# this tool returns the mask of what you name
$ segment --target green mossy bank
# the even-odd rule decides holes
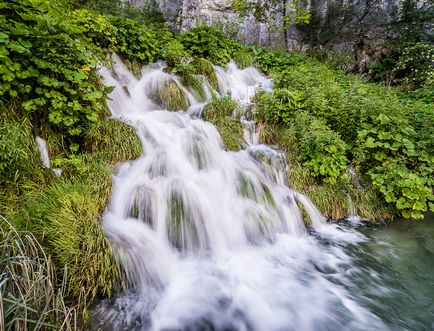
[[[5,272],[2,276],[12,278],[17,272],[7,258],[8,248],[20,241],[28,253],[44,257],[43,281],[37,289],[48,295],[57,291],[44,285],[48,279],[56,288],[62,288],[61,294],[51,296],[60,304],[43,316],[47,328],[73,316],[86,319],[86,309],[98,296],[109,296],[122,286],[119,276],[122,272],[112,257],[110,245],[103,235],[101,217],[111,192],[111,175],[119,162],[138,158],[142,147],[133,129],[109,117],[106,101],[110,88],[104,87],[97,73],[98,65],[110,65],[109,53],[115,52],[126,61],[134,73],[139,76],[141,66],[162,59],[167,61],[167,71],[178,75],[184,86],[199,97],[205,98],[200,75],[216,90],[218,83],[212,64],[224,66],[233,58],[240,67],[255,66],[274,79],[275,85],[272,92],[260,92],[255,96],[252,114],[260,131],[261,142],[275,145],[287,153],[289,166],[288,183],[297,190],[306,193],[329,219],[345,218],[352,210],[364,218],[375,221],[386,220],[394,217],[419,218],[433,206],[434,141],[432,127],[434,120],[433,100],[425,97],[432,94],[432,86],[426,86],[417,94],[366,82],[362,78],[344,74],[306,56],[239,44],[213,28],[201,26],[180,35],[173,34],[162,22],[150,23],[134,11],[135,20],[75,7],[65,1],[6,0],[1,3],[0,26],[0,213],[3,217],[0,256]],[[244,147],[239,105],[228,97],[215,97],[204,110],[203,118],[215,125],[221,134],[225,149],[235,151]],[[32,330],[39,321],[29,318],[18,322],[24,311],[38,311],[42,303],[31,300],[31,295],[18,297],[23,283],[0,282],[0,293],[12,292],[12,298],[4,303],[5,325],[8,330],[23,324]],[[172,81],[155,95],[169,110],[185,110],[188,106],[184,92]],[[34,135],[39,135],[47,141],[53,165],[63,170],[61,178],[40,165]],[[66,307],[78,307],[79,315],[74,315]],[[64,329],[75,328],[68,321]]]

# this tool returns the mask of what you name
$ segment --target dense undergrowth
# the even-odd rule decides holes
[[[135,19],[110,15],[117,13],[106,9],[103,14],[92,10],[101,8],[87,4],[84,9],[79,1],[74,3],[24,0],[6,0],[1,3],[0,28],[0,214],[7,218],[9,223],[3,222],[0,253],[3,278],[9,281],[0,283],[6,329],[23,328],[74,328],[76,324],[72,319],[86,317],[86,308],[97,296],[108,296],[120,287],[119,268],[111,257],[109,244],[103,236],[100,218],[111,191],[111,175],[117,163],[140,156],[141,144],[131,128],[108,117],[109,113],[105,104],[110,88],[104,87],[97,73],[99,65],[110,65],[110,51],[119,54],[138,77],[142,65],[162,59],[167,61],[167,71],[178,75],[182,83],[198,96],[204,98],[203,84],[198,75],[204,76],[215,90],[219,86],[212,64],[225,65],[233,58],[241,68],[254,65],[275,79],[273,92],[260,92],[256,95],[254,116],[260,129],[262,142],[276,145],[287,152],[289,165],[289,182],[295,189],[307,193],[324,214],[336,220],[349,214],[351,199],[358,215],[373,220],[383,220],[398,215],[408,218],[421,218],[428,209],[433,210],[433,162],[434,154],[432,89],[426,87],[410,93],[369,83],[356,76],[347,75],[302,55],[269,50],[261,47],[241,45],[212,28],[202,26],[176,36],[160,21],[151,23],[129,7],[122,13]],[[226,150],[238,150],[243,146],[239,107],[230,97],[216,98],[204,109],[203,117],[219,128]],[[42,261],[26,260],[25,265],[43,262],[43,270],[30,273],[28,279],[14,278],[15,262],[5,257],[12,246],[18,249],[29,247],[29,252]],[[187,104],[184,96],[177,86],[168,84],[159,96],[167,108],[174,110],[186,109]],[[63,170],[61,178],[39,165],[35,134],[47,140],[53,165]],[[31,280],[38,276],[36,292],[18,299],[16,286]],[[55,306],[45,311],[40,322],[31,316],[45,304]],[[44,293],[50,297],[46,303],[29,298],[36,293]],[[28,311],[25,319],[18,320],[24,309]],[[65,301],[79,309],[66,309]]]

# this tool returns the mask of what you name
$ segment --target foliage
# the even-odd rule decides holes
[[[127,59],[137,59],[145,63],[149,63],[155,61],[158,57],[160,52],[159,47],[160,43],[153,31],[136,21],[117,17],[111,17],[110,22],[115,28],[116,50],[118,54]]]
[[[65,299],[65,285],[61,279],[56,279],[52,262],[32,233],[19,231],[10,223],[0,216],[0,266],[2,283],[0,281],[0,314],[2,330],[74,330],[78,314],[76,309],[68,305]],[[55,287],[59,280],[62,286]]]
[[[19,119],[5,121],[0,119],[0,184],[4,185],[8,182],[14,182],[26,175],[32,174],[37,166],[38,160],[37,150],[29,121],[26,119],[17,120]]]
[[[240,149],[243,135],[243,129],[240,120],[241,111],[236,101],[233,100],[228,96],[220,98],[216,98],[206,105],[202,113],[203,119],[210,122],[217,127],[222,138],[225,149],[235,151]]]
[[[243,69],[252,66],[254,62],[255,58],[251,48],[246,46],[241,46],[239,50],[234,54],[234,60],[240,69]]]
[[[109,244],[104,236],[100,219],[101,212],[106,205],[111,190],[110,175],[110,170],[104,163],[94,162],[90,163],[88,159],[87,164],[93,164],[80,174],[69,171],[71,179],[65,178],[59,180],[45,189],[30,192],[26,195],[24,205],[27,215],[19,215],[27,220],[27,229],[43,240],[47,253],[52,256],[57,273],[66,266],[67,272],[67,279],[66,288],[67,294],[76,298],[81,297],[84,305],[91,302],[98,294],[110,296],[117,285],[119,280],[118,269],[113,260]]]
[[[224,149],[231,151],[238,151],[242,148],[243,132],[243,128],[241,123],[239,119],[228,117],[218,119],[212,122],[217,128],[221,136],[223,143]]]
[[[218,90],[218,82],[216,74],[211,62],[207,60],[203,59],[194,59],[193,63],[194,67],[194,72],[197,74],[204,75],[202,76],[206,77],[211,86],[216,90]]]
[[[367,83],[355,76],[345,75],[339,71],[331,70],[323,65],[309,61],[288,67],[275,76],[275,90],[271,93],[257,95],[257,116],[259,120],[274,127],[290,127],[300,109],[325,121],[326,125],[337,133],[347,146],[346,150],[348,161],[358,165],[360,171],[387,202],[393,204],[396,210],[406,217],[420,218],[429,207],[431,196],[426,193],[432,189],[432,175],[433,137],[431,125],[434,115],[432,102],[424,103],[422,99],[381,86]],[[416,186],[411,189],[415,197],[410,198],[403,194],[403,189],[409,187],[405,178],[413,178]],[[282,144],[289,143],[284,136],[280,136],[274,130],[269,140]],[[386,164],[393,164],[400,169],[399,172],[386,171]],[[300,143],[294,138],[290,140],[292,148],[298,148]],[[310,168],[310,174],[315,168],[304,158],[303,163]],[[300,130],[306,132],[307,128],[300,127],[292,134],[295,138]],[[395,176],[393,186],[388,182]],[[340,162],[334,164],[344,166],[345,162]],[[313,163],[318,160],[312,155]],[[301,105],[295,107],[297,101]],[[302,155],[304,150],[299,150]]]
[[[0,40],[1,45],[0,94],[13,98],[18,98],[23,101],[23,107],[30,114],[35,114],[43,121],[47,121],[70,136],[77,136],[83,133],[86,122],[98,122],[99,116],[104,110],[102,101],[105,95],[105,90],[100,86],[95,70],[98,60],[95,52],[95,48],[82,33],[81,29],[77,26],[68,22],[67,18],[59,14],[53,15],[47,2],[41,1],[38,7],[28,0],[11,0],[4,3],[2,7],[2,12]],[[17,10],[21,15],[16,15]]]
[[[86,150],[91,153],[99,153],[99,157],[103,156],[112,164],[128,160],[132,160],[138,157],[142,151],[142,145],[136,134],[135,130],[117,119],[105,119],[88,130],[85,142]]]
[[[421,43],[417,43],[415,44],[404,48],[404,49],[396,64],[394,70],[398,79],[401,79],[403,83],[414,86],[430,86],[434,89],[434,70],[433,66],[434,60],[434,46],[432,45]]]
[[[135,20],[144,24],[157,23],[161,23],[165,21],[162,14],[159,10],[157,2],[154,0],[143,0],[141,6],[137,6],[134,1],[128,0],[72,0],[71,3],[76,7],[89,9],[101,13]]]
[[[432,191],[433,184],[434,160],[433,155],[427,152],[424,147],[415,143],[415,132],[412,126],[404,119],[397,117],[392,117],[381,113],[378,117],[374,117],[372,123],[363,125],[363,130],[358,132],[360,146],[363,146],[358,157],[362,169],[367,169],[367,173],[370,177],[374,187],[380,191],[388,203],[394,203],[396,207],[404,217],[422,218],[425,211],[429,208],[434,209],[434,195]]]
[[[182,89],[178,84],[178,83],[173,80],[167,80],[159,90],[155,91],[154,97],[158,104],[163,106],[163,108],[172,111],[186,110],[188,107],[188,100],[185,93]]]
[[[206,105],[202,113],[202,116],[204,120],[212,122],[227,117],[233,117],[239,119],[240,115],[240,110],[238,105],[236,101],[232,100],[230,96],[224,96],[226,97],[216,98]]]
[[[203,25],[192,29],[180,36],[180,41],[190,54],[195,58],[201,58],[206,59],[218,65],[224,65],[229,62],[229,60],[233,58],[235,52],[238,48],[238,44],[230,39],[219,31],[211,27]]]
[[[257,116],[260,121],[275,124],[286,124],[290,122],[297,111],[305,108],[303,101],[304,97],[297,91],[291,91],[287,89],[274,89],[272,92],[260,94],[256,96],[257,102]]]
[[[252,46],[252,50],[254,54],[255,61],[255,65],[267,74],[278,73],[292,65],[303,61],[304,57],[299,54],[294,54],[278,51],[272,51],[268,49],[262,47],[256,46]]]
[[[176,39],[174,39],[167,43],[163,51],[163,57],[164,57],[169,68],[173,68],[177,65],[183,64],[183,63],[187,62],[189,55],[187,51],[185,49],[182,43],[181,43]]]

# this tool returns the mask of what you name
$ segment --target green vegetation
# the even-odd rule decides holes
[[[422,218],[424,212],[433,208],[433,144],[432,130],[428,124],[434,121],[434,113],[432,104],[413,100],[402,95],[395,90],[366,82],[355,76],[346,75],[342,72],[332,70],[312,60],[307,60],[289,67],[275,74],[275,91],[257,96],[257,117],[265,127],[265,138],[289,150],[298,150],[295,159],[303,163],[313,177],[333,182],[344,173],[346,166],[351,164],[356,166],[357,173],[381,195],[386,203],[393,205],[396,211],[404,217]]]
[[[434,142],[432,128],[434,121],[432,77],[428,69],[432,56],[431,48],[421,45],[413,45],[399,57],[399,78],[404,83],[420,87],[410,92],[369,83],[358,77],[344,74],[303,55],[270,50],[262,47],[241,45],[211,27],[201,26],[176,36],[161,22],[153,23],[151,8],[138,10],[123,1],[109,2],[104,0],[64,2],[56,1],[6,0],[1,4],[0,25],[0,213],[11,223],[1,222],[0,258],[5,282],[0,282],[6,329],[69,329],[75,327],[77,316],[85,318],[86,309],[97,296],[110,296],[120,284],[120,271],[111,254],[110,246],[104,237],[100,217],[111,191],[111,174],[116,163],[137,158],[143,149],[132,128],[114,119],[109,119],[105,102],[110,88],[104,87],[97,73],[99,64],[110,65],[109,52],[116,52],[139,77],[141,65],[161,59],[167,60],[167,72],[178,75],[183,85],[203,100],[205,95],[202,79],[206,79],[215,90],[219,87],[213,64],[225,65],[233,58],[241,68],[254,65],[275,79],[275,88],[270,93],[260,92],[255,98],[255,118],[261,131],[261,140],[278,146],[287,152],[289,163],[289,179],[292,187],[309,195],[323,213],[334,220],[348,215],[350,195],[360,216],[375,220],[383,220],[399,215],[409,218],[420,218],[427,209],[433,210],[433,168]],[[214,98],[204,109],[203,118],[217,126],[226,150],[239,150],[242,146],[241,108],[231,97]],[[168,110],[185,110],[189,106],[184,90],[171,79],[153,97]],[[61,178],[39,165],[35,134],[47,140],[53,165],[63,169]],[[199,150],[193,150],[199,169],[203,166]],[[355,168],[355,175],[346,174],[350,166]],[[6,258],[10,251],[14,254],[14,259]]]
[[[229,96],[220,98],[216,98],[206,105],[203,111],[202,116],[203,119],[208,121],[215,125],[219,131],[223,141],[224,148],[228,150],[235,151],[240,150],[243,137],[243,128],[240,121],[241,111],[236,101],[232,100]]]
[[[51,329],[62,330],[75,330],[78,313],[75,308],[71,308],[65,297],[65,285],[61,278],[57,280],[51,260],[32,233],[16,230],[13,225],[0,216],[0,261],[2,282],[0,282],[0,320],[3,330],[47,330]]]

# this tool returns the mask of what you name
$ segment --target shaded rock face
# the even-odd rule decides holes
[[[311,37],[315,34],[317,38],[322,38],[321,32],[328,29],[330,24],[341,25],[339,33],[343,33],[342,24],[348,29],[359,23],[356,17],[362,17],[366,8],[369,12],[367,17],[363,18],[363,25],[372,27],[370,36],[378,39],[376,34],[371,33],[379,27],[384,26],[397,11],[400,0],[305,0],[305,5],[311,12],[316,23],[315,27],[317,31],[312,32],[307,29],[295,27],[288,29],[285,42],[283,33],[270,31],[265,23],[259,23],[253,16],[242,18],[231,9],[233,0],[157,0],[160,9],[173,28],[180,31],[185,31],[199,24],[215,25],[231,36],[243,42],[275,47],[286,47],[290,50],[304,50],[313,44],[322,42]],[[339,6],[352,6],[355,18],[349,19],[335,12]],[[277,27],[281,26],[281,19],[277,18],[275,23]],[[343,45],[342,40],[335,40],[333,43]]]
[[[305,26],[298,26],[294,25],[284,34],[281,29],[282,21],[279,17],[273,22],[275,26],[271,29],[264,23],[258,22],[253,16],[241,17],[231,9],[233,0],[155,0],[164,16],[169,22],[174,30],[181,31],[186,31],[195,26],[202,24],[212,25],[223,31],[232,38],[244,43],[302,51],[310,49],[320,49],[324,48],[347,52],[355,60],[353,71],[365,72],[370,64],[376,61],[385,51],[382,46],[387,34],[386,25],[395,17],[399,15],[401,0],[303,0],[305,5],[312,14],[311,23]],[[418,4],[422,4],[429,0],[419,0]],[[133,0],[142,3],[151,0]]]

